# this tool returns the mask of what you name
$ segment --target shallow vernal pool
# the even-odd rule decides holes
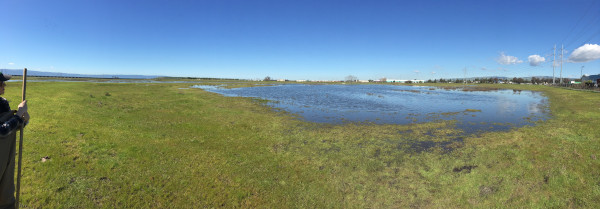
[[[286,85],[265,86],[228,89],[211,86],[192,86],[227,96],[242,97],[253,97],[270,100],[269,105],[296,114],[309,121],[321,123],[370,122],[380,124],[402,124],[417,123],[441,120],[456,120],[458,127],[468,132],[491,130],[504,130],[525,125],[529,125],[538,120],[545,120],[548,116],[547,99],[540,92],[529,91],[498,89],[483,89],[475,87],[442,88],[421,86],[372,85],[313,85],[290,84]]]

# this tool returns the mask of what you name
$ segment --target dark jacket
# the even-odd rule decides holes
[[[16,130],[23,124],[23,120],[15,115],[10,117],[5,121],[0,121],[0,209],[10,208],[14,208],[15,204],[14,190],[15,190],[14,180],[15,160],[16,136]],[[12,114],[8,101],[0,96],[0,115],[8,114]]]

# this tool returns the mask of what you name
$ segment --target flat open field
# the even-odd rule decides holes
[[[456,132],[448,122],[401,125],[369,125],[365,124],[321,125],[297,120],[291,115],[272,110],[257,99],[227,97],[197,89],[187,89],[191,84],[181,83],[159,84],[151,83],[123,84],[79,82],[30,82],[27,91],[32,121],[25,130],[22,193],[22,208],[196,208],[219,207],[310,208],[386,208],[431,207],[435,208],[494,207],[575,207],[600,208],[600,94],[541,86],[519,85],[481,85],[485,87],[513,88],[542,91],[549,99],[552,118],[533,127],[529,126],[507,132],[490,132],[442,147],[419,149],[420,144],[450,141],[449,136]],[[6,96],[14,109],[20,99],[20,83],[9,83]],[[49,161],[40,161],[45,156],[51,157]]]

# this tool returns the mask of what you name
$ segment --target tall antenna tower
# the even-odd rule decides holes
[[[552,64],[553,68],[553,79],[552,83],[554,86],[555,82],[555,63],[556,49],[556,45],[555,43],[553,50],[553,66]]]
[[[560,84],[563,84],[562,70],[563,68],[563,57],[564,49],[564,45],[561,44],[561,57],[560,55],[561,60],[561,64],[560,77]]]

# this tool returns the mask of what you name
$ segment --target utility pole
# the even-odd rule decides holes
[[[562,86],[563,82],[562,72],[563,66],[563,59],[564,45],[561,44],[561,57],[560,55],[561,60],[561,64],[560,77],[560,83]]]
[[[552,83],[554,86],[555,82],[555,61],[556,51],[555,53],[556,49],[556,45],[555,43],[553,50],[553,66],[552,64],[553,68],[553,81]]]

